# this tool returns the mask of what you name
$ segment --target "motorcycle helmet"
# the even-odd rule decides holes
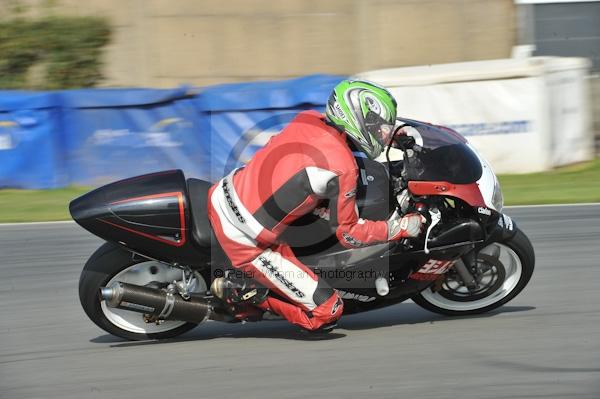
[[[379,156],[389,142],[395,124],[397,103],[389,91],[382,87],[368,81],[350,80],[344,80],[335,86],[328,100],[325,113],[328,121],[339,129],[345,132],[359,150],[365,153],[369,158],[373,159]]]

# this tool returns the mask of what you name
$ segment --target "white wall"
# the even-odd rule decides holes
[[[418,68],[403,68],[365,72],[357,76],[383,84],[389,88],[398,101],[398,116],[406,117],[451,127],[465,136],[492,165],[497,173],[522,173],[542,171],[557,166],[591,159],[593,155],[593,137],[589,124],[589,114],[586,88],[587,83],[586,76],[589,63],[583,60],[563,59],[546,57],[521,60],[501,60],[442,65]]]

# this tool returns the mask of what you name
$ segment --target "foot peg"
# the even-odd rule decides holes
[[[224,277],[218,277],[213,280],[210,289],[211,293],[216,297],[227,303],[233,303],[248,302],[252,304],[259,304],[265,300],[269,292],[270,291],[266,288],[257,287],[256,284],[246,280],[236,282]]]
[[[219,278],[215,278],[211,284],[210,288],[210,292],[216,297],[224,301],[225,299],[225,285],[227,284],[228,280],[223,277],[217,277]]]

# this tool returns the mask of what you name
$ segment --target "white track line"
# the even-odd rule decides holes
[[[510,209],[521,208],[534,208],[555,207],[567,207],[588,206],[600,206],[600,203],[576,203],[572,204],[552,204],[530,205],[516,205],[506,206],[504,207]]]
[[[76,222],[72,221],[48,221],[44,222],[24,222],[4,223],[0,223],[0,227],[21,226],[51,225],[53,225],[74,224]]]
[[[505,209],[532,208],[560,207],[566,207],[589,206],[600,206],[600,203],[579,203],[575,204],[554,204],[532,205],[520,205],[506,206]],[[49,225],[74,224],[74,221],[48,221],[46,222],[27,222],[5,223],[0,223],[0,227],[21,226]]]

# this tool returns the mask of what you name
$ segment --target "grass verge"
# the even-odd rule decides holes
[[[0,223],[13,222],[29,222],[70,220],[70,216],[68,210],[68,205],[71,200],[81,195],[90,190],[89,188],[77,187],[67,187],[69,188],[46,190],[27,190],[5,189],[0,190]]]
[[[579,203],[600,202],[600,158],[593,161],[561,168],[548,172],[520,175],[503,175],[499,177],[505,200],[505,205],[519,205],[569,203]]]
[[[600,202],[600,158],[590,162],[571,166],[554,170],[549,172],[520,175],[504,175],[499,176],[505,199],[505,205]],[[91,189],[84,187],[70,187],[65,189],[47,190],[20,190],[6,189],[0,190],[0,223],[17,222],[69,220],[68,202]]]

